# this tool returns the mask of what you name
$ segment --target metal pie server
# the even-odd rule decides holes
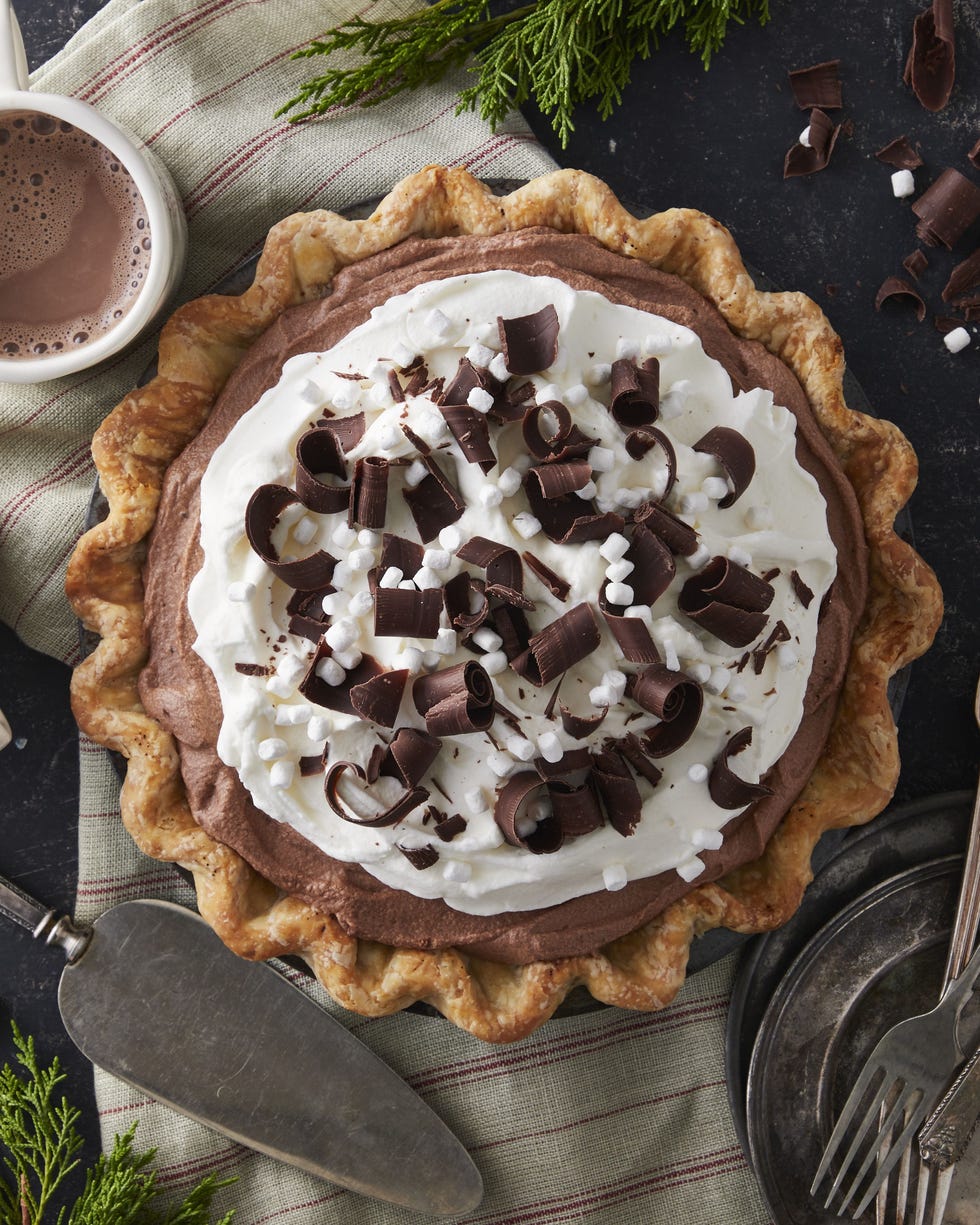
[[[60,946],[68,957],[57,993],[62,1017],[71,1038],[90,1061],[176,1110],[241,1143],[349,1189],[433,1215],[456,1215],[475,1209],[482,1196],[482,1178],[467,1152],[432,1110],[376,1055],[270,966],[237,958],[197,914],[168,902],[143,900],[115,905],[88,927],[77,926],[0,877],[0,911],[47,943]]]

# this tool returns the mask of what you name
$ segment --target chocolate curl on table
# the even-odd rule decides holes
[[[442,404],[440,410],[455,440],[459,446],[467,462],[477,464],[486,475],[496,464],[497,459],[490,442],[489,427],[486,415],[479,412],[467,404]]]
[[[693,444],[693,450],[713,456],[724,471],[731,486],[730,492],[718,502],[719,509],[726,509],[734,504],[743,494],[751,482],[755,472],[756,463],[754,450],[750,442],[739,432],[728,427],[718,426],[710,430],[698,441]]]
[[[574,785],[563,780],[549,781],[547,787],[554,817],[558,822],[563,838],[582,836],[600,827],[603,823],[602,814],[598,800],[591,784],[591,769],[590,775],[581,783]]]
[[[608,708],[604,708],[596,713],[586,716],[577,716],[561,702],[559,706],[561,724],[565,733],[575,739],[585,739],[601,725],[608,713]]]
[[[665,487],[660,495],[661,500],[666,499],[676,481],[677,469],[676,452],[669,438],[661,431],[651,426],[646,426],[632,431],[626,438],[625,445],[628,454],[635,460],[640,460],[658,445],[663,452],[666,460],[667,479]]]
[[[443,607],[443,589],[431,588],[419,591],[399,588],[385,588],[378,585],[374,594],[374,634],[379,637],[433,639],[437,637],[440,626],[440,617]]]
[[[559,401],[547,401],[541,404],[530,405],[524,412],[522,420],[522,435],[528,451],[540,462],[552,463],[585,456],[599,439],[587,436],[574,424],[568,408]],[[555,420],[555,432],[548,434],[542,433],[542,418],[545,413],[545,429],[548,416]]]
[[[315,671],[319,663],[332,656],[332,648],[321,638],[305,676],[298,686],[299,692],[313,703],[322,707],[352,715],[358,714],[350,700],[350,691],[353,687],[361,685],[378,675],[382,674],[384,670],[373,657],[366,654],[355,668],[347,672],[344,680],[337,686],[328,685]]]
[[[521,555],[525,564],[559,601],[566,602],[570,590],[570,584],[530,551],[524,550]]]
[[[414,728],[402,727],[395,734],[384,753],[379,769],[381,775],[399,778],[407,788],[413,788],[420,782],[437,757],[442,747],[442,740]]]
[[[300,501],[309,509],[318,513],[336,513],[347,510],[350,502],[352,487],[348,484],[335,485],[325,484],[316,474],[327,474],[338,477],[345,483],[347,479],[347,471],[336,433],[329,429],[321,427],[305,432],[298,441],[296,447],[296,491]]]
[[[511,319],[497,318],[498,333],[507,369],[512,375],[529,375],[546,369],[554,363],[558,349],[559,320],[554,306],[549,304],[532,314]]]
[[[600,634],[595,615],[590,605],[584,603],[576,606],[530,638],[527,651],[509,664],[513,670],[536,686],[545,685],[586,657],[600,645]]]
[[[407,669],[399,669],[380,673],[359,684],[351,686],[349,692],[350,702],[356,713],[365,720],[390,728],[395,726],[402,697],[409,674]]]
[[[655,664],[647,667],[634,678],[627,691],[628,696],[644,709],[658,718],[660,722],[643,734],[643,748],[650,757],[659,758],[669,755],[686,742],[693,733],[701,714],[703,703],[703,694],[700,686],[694,680],[682,673],[671,671],[661,664]]]
[[[639,365],[632,359],[622,358],[613,361],[610,381],[611,395],[609,410],[617,424],[626,431],[636,427],[650,425],[658,419],[660,402],[659,385],[659,360],[651,357]]]
[[[783,179],[808,175],[822,170],[828,165],[841,129],[840,125],[835,126],[823,110],[815,109],[811,111],[809,129],[809,147],[796,142],[788,151],[785,157]]]
[[[322,607],[323,596],[333,592],[334,588],[329,586],[312,591],[294,591],[286,605],[286,611],[290,618],[288,625],[289,632],[317,643],[327,628],[328,618]]]
[[[914,19],[912,40],[903,75],[904,84],[910,85],[917,99],[926,109],[934,112],[942,109],[948,102],[955,81],[955,44],[952,0],[933,0],[932,4]]]
[[[642,801],[634,778],[624,758],[608,746],[593,754],[593,764],[592,781],[601,799],[608,822],[623,837],[631,836],[640,820],[642,808]]]
[[[404,576],[410,577],[416,574],[423,564],[424,549],[419,543],[391,533],[383,533],[382,538],[382,546],[379,565],[381,575],[390,568],[399,568]]]
[[[652,605],[668,589],[676,574],[676,563],[667,545],[645,524],[636,524],[625,558],[634,564],[634,568],[627,581],[634,591],[634,604]]]
[[[951,250],[980,214],[980,188],[954,168],[946,168],[924,193],[912,205],[912,210],[920,219],[916,229],[917,236],[929,246],[943,245]]]
[[[437,536],[442,529],[457,521],[465,512],[465,502],[457,489],[431,456],[422,456],[419,461],[427,468],[429,474],[413,489],[403,489],[403,496],[414,518],[421,540],[426,543]]]
[[[752,728],[746,727],[731,736],[713,765],[708,780],[709,793],[715,804],[724,809],[740,808],[756,800],[773,794],[773,790],[762,784],[749,783],[733,773],[729,765],[729,759],[744,750],[752,741]]]
[[[535,793],[545,786],[536,773],[522,772],[511,777],[498,793],[494,809],[494,819],[508,844],[521,848],[535,854],[547,854],[556,852],[561,846],[563,838],[560,824],[553,814],[538,822],[534,830],[524,835],[518,833],[519,814],[522,806]]]
[[[802,110],[808,110],[813,108],[838,109],[842,107],[842,90],[838,71],[840,60],[836,59],[819,63],[806,68],[790,71],[788,75],[795,103]]]
[[[441,737],[486,730],[494,720],[494,692],[491,680],[485,669],[475,661],[468,661],[445,670],[417,677],[413,687],[413,697],[418,713],[425,718],[427,731],[433,736]]]
[[[694,528],[677,517],[657,502],[648,502],[639,507],[634,515],[634,523],[646,527],[656,535],[674,555],[689,556],[698,549],[698,534]]]
[[[461,560],[485,569],[487,578],[485,590],[486,595],[494,595],[508,603],[532,610],[535,606],[523,593],[523,569],[521,559],[514,549],[483,537],[477,536],[463,544],[455,555]]]
[[[461,572],[446,583],[443,592],[446,611],[454,629],[465,635],[471,635],[488,617],[490,610],[489,600],[485,596],[485,585],[483,580],[476,579],[466,572]],[[472,611],[472,596],[474,592],[480,599],[476,611]]]
[[[366,780],[365,770],[355,762],[341,761],[333,764],[327,771],[324,781],[324,792],[330,808],[345,821],[370,828],[379,828],[392,826],[429,798],[429,793],[425,788],[417,787],[409,791],[387,809],[376,816],[371,818],[362,817],[348,809],[340,797],[339,786],[342,776],[348,771],[352,771],[362,782]]]
[[[348,453],[358,445],[366,431],[365,417],[363,411],[359,413],[343,417],[333,418],[322,422],[317,426],[334,434],[342,454]]]
[[[897,276],[890,276],[883,282],[878,291],[875,300],[875,309],[880,311],[884,303],[892,298],[902,298],[910,300],[914,307],[917,320],[922,323],[926,313],[926,305],[920,294],[909,282]]]
[[[729,645],[743,647],[755,640],[765,627],[768,617],[766,613],[774,594],[772,586],[763,579],[725,557],[715,556],[700,573],[694,575],[684,583],[678,602],[679,609],[698,625]]]
[[[364,528],[374,529],[383,528],[386,518],[389,464],[385,458],[378,456],[370,456],[356,461],[348,515],[348,525],[360,524]]]
[[[272,540],[273,533],[284,510],[290,506],[302,504],[298,496],[286,486],[267,484],[256,489],[249,499],[245,514],[245,532],[252,549],[274,575],[294,588],[306,591],[328,586],[337,560],[332,555],[320,549],[307,558],[286,562],[281,560]]]
[[[966,259],[955,265],[945,286],[942,291],[942,300],[947,302],[959,297],[980,283],[980,247]]]
[[[907,137],[903,134],[890,142],[874,154],[875,158],[885,164],[890,165],[898,169],[906,169],[913,170],[921,166],[924,162],[908,141]]]

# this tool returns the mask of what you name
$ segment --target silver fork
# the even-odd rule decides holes
[[[884,1034],[871,1054],[847,1100],[823,1154],[810,1190],[815,1196],[862,1105],[864,1109],[823,1205],[827,1209],[840,1193],[841,1200],[832,1210],[843,1216],[849,1211],[854,1220],[861,1216],[913,1138],[921,1123],[939,1100],[963,1057],[956,1039],[957,1021],[980,972],[980,949],[972,957],[961,975],[951,984],[939,1005],[930,1012],[901,1021]],[[896,1141],[890,1138],[903,1114],[906,1120]],[[877,1126],[881,1106],[887,1111],[882,1126]],[[887,1155],[878,1160],[885,1145],[889,1145]],[[870,1103],[863,1106],[870,1090]],[[857,1196],[857,1206],[849,1208]]]

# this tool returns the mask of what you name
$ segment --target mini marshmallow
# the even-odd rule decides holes
[[[528,512],[520,512],[513,517],[512,524],[516,532],[525,540],[529,540],[539,533],[542,527],[541,522],[533,515]]]
[[[426,467],[420,460],[416,459],[409,466],[405,471],[405,483],[410,488],[415,488],[430,474]]]
[[[413,350],[402,342],[398,342],[394,347],[391,359],[394,365],[402,369],[412,365],[417,355]]]
[[[677,650],[675,644],[669,639],[663,643],[664,659],[664,665],[668,671],[676,672],[680,670],[680,664]]]
[[[805,148],[811,148],[811,132],[810,125],[807,125],[801,132],[798,138],[798,143]]]
[[[487,483],[482,486],[479,492],[478,497],[480,503],[484,508],[489,509],[498,506],[503,502],[504,495],[500,488],[496,485]]]
[[[506,738],[504,743],[507,751],[511,756],[525,762],[531,760],[535,754],[535,749],[533,744],[523,736],[515,734]]]
[[[797,665],[799,661],[798,655],[794,646],[790,642],[779,643],[776,649],[776,654],[778,666],[781,670],[787,670],[791,669]]]
[[[296,656],[291,654],[286,654],[279,661],[276,668],[277,675],[287,682],[294,684],[300,680],[307,670],[307,664]]]
[[[505,497],[510,497],[517,493],[522,484],[522,478],[520,472],[512,466],[501,472],[497,480],[497,487]]]
[[[403,572],[400,568],[393,566],[389,566],[379,580],[379,586],[388,589],[397,588],[404,578]]]
[[[527,838],[533,834],[537,828],[537,822],[528,816],[518,817],[515,821],[515,832],[519,838]]]
[[[333,592],[324,596],[321,601],[321,607],[324,613],[332,617],[340,615],[346,611],[348,602],[346,594],[341,592]]]
[[[698,849],[711,850],[719,850],[723,844],[724,838],[721,831],[702,828],[697,828],[691,832],[691,845]]]
[[[308,704],[303,703],[299,704],[285,704],[277,706],[274,719],[276,725],[299,726],[309,722],[312,716],[312,707]]]
[[[306,516],[298,521],[294,526],[292,530],[292,534],[295,541],[299,544],[304,545],[308,544],[313,540],[317,533],[317,525],[310,517]]]
[[[424,666],[424,654],[421,649],[414,647],[406,647],[396,658],[396,668],[402,668],[406,669],[413,674],[417,674],[423,670]]]
[[[729,547],[727,555],[729,559],[734,563],[747,568],[751,566],[753,560],[751,554],[737,545],[733,545]]]
[[[584,384],[579,383],[571,386],[564,392],[564,402],[571,407],[575,407],[584,403],[589,397],[589,392]]]
[[[745,525],[751,531],[760,531],[770,529],[773,525],[773,517],[771,509],[767,506],[762,505],[749,507],[745,513]]]
[[[358,649],[354,647],[344,650],[334,650],[333,657],[336,662],[346,671],[350,671],[357,667],[363,660],[363,653]]]
[[[391,389],[386,381],[373,383],[369,393],[369,400],[372,405],[379,407],[386,407],[391,405],[392,401]],[[386,425],[379,432],[379,437],[384,438],[390,427]],[[381,442],[382,447],[396,444]]]
[[[356,593],[351,599],[349,605],[349,614],[355,617],[361,617],[370,613],[374,605],[374,598],[369,590],[365,589]]]
[[[553,811],[552,806],[548,800],[542,797],[540,797],[531,801],[526,808],[526,816],[532,821],[537,824],[551,816]]]
[[[627,883],[628,879],[625,867],[621,864],[613,864],[605,867],[602,873],[603,881],[605,888],[609,891],[617,891],[623,888]]]
[[[706,494],[700,491],[683,494],[680,500],[680,510],[682,514],[696,515],[707,510],[709,506],[709,500]]]
[[[454,860],[450,860],[445,863],[443,870],[443,878],[454,883],[465,883],[469,881],[472,871],[470,865],[460,861]]]
[[[310,740],[314,742],[319,742],[325,740],[329,734],[331,729],[331,722],[328,717],[319,715],[314,715],[307,725],[307,735]]]
[[[643,341],[643,350],[648,357],[662,357],[670,353],[673,347],[673,343],[669,334],[662,332],[648,334]]]
[[[423,665],[426,670],[433,670],[439,667],[442,662],[442,658],[439,652],[434,649],[428,649],[423,652]]]
[[[706,688],[712,693],[719,696],[725,689],[731,680],[731,671],[726,667],[718,667],[712,668],[708,680],[704,683]]]
[[[625,337],[621,337],[617,340],[616,349],[617,359],[638,359],[640,350],[638,343],[634,340]]]
[[[634,598],[634,590],[632,586],[621,582],[614,582],[608,584],[606,588],[606,597],[611,604],[622,606],[628,606],[632,605]]]
[[[748,696],[748,692],[744,684],[739,681],[732,681],[728,687],[727,694],[731,701],[738,703],[745,702]]]
[[[286,680],[277,674],[273,675],[266,680],[266,690],[275,696],[285,699],[291,697],[295,687],[294,683]]]
[[[497,650],[486,654],[480,657],[479,661],[487,673],[492,676],[497,675],[505,670],[508,665],[508,661],[506,655],[502,650]]]
[[[346,674],[344,669],[334,657],[327,657],[317,663],[315,671],[316,676],[329,686],[336,687],[344,681]]]
[[[609,707],[616,704],[617,700],[614,691],[607,685],[603,684],[589,689],[589,701],[595,707],[600,709]]]
[[[690,883],[703,873],[705,864],[697,856],[693,856],[692,858],[679,865],[676,870],[679,876],[686,882]]]
[[[359,393],[359,388],[355,381],[338,379],[338,385],[330,395],[330,402],[336,408],[342,411],[350,410],[356,405]]]
[[[348,586],[351,580],[353,572],[347,561],[337,561],[331,577],[331,582],[334,587],[338,589],[342,589]]]
[[[892,192],[895,198],[905,198],[915,193],[914,175],[910,169],[899,169],[891,175]]]
[[[532,457],[526,450],[513,458],[512,465],[522,476],[526,474],[532,465]]]
[[[335,651],[347,649],[355,644],[359,635],[359,629],[355,622],[348,618],[342,618],[332,624],[326,632],[325,637],[327,644]]]
[[[508,754],[501,752],[492,752],[487,759],[487,764],[490,770],[499,778],[507,778],[513,771],[516,763]]]
[[[589,386],[596,387],[604,385],[610,381],[611,375],[611,365],[607,363],[596,363],[590,367],[585,376],[585,381]]]
[[[437,341],[448,341],[455,331],[452,321],[440,309],[436,308],[428,313],[424,320],[424,327]]]
[[[590,478],[584,486],[575,491],[577,497],[584,500],[589,500],[595,497],[598,491],[595,481]]]
[[[426,548],[423,554],[423,566],[433,571],[444,571],[448,569],[451,563],[451,555],[446,549]]]
[[[503,638],[490,628],[486,626],[481,626],[472,636],[473,643],[485,651],[490,652],[500,649],[503,643]]]
[[[494,352],[486,346],[479,343],[475,343],[469,347],[465,355],[472,365],[483,368],[488,368],[494,357]]]
[[[593,472],[601,473],[611,471],[615,466],[615,452],[611,449],[596,445],[591,448],[587,456],[587,461]]]
[[[701,492],[711,500],[719,500],[725,497],[730,492],[728,482],[724,478],[715,476],[709,476],[702,481]]]
[[[226,590],[227,599],[232,602],[241,603],[248,601],[254,596],[256,588],[253,583],[241,581],[237,581],[229,584]]]
[[[295,772],[295,767],[293,762],[282,760],[274,761],[269,773],[269,780],[272,787],[280,789],[288,788],[292,784]]]
[[[469,811],[474,814],[478,814],[487,811],[487,806],[482,789],[478,787],[464,792],[463,798],[464,804]]]
[[[371,381],[387,380],[388,371],[388,367],[380,361],[376,361],[371,364],[367,371],[367,376]]]
[[[689,675],[700,684],[706,685],[710,678],[712,670],[711,666],[705,662],[696,662],[689,666],[688,671]]]
[[[488,368],[490,374],[500,382],[506,383],[511,374],[506,365],[506,361],[503,353],[497,353],[490,362]]]
[[[627,685],[627,678],[626,674],[618,670],[609,670],[602,674],[602,684],[610,688],[617,696],[617,701],[621,699],[625,692]]]
[[[475,387],[469,391],[467,398],[467,404],[479,412],[485,414],[493,407],[494,400],[492,395],[488,391],[481,387]]]
[[[634,605],[627,608],[623,615],[629,617],[643,620],[648,625],[652,624],[652,612],[649,605]]]
[[[606,568],[605,575],[608,580],[615,583],[622,582],[635,568],[635,564],[624,557],[617,561],[610,563]]]
[[[376,555],[374,549],[362,548],[357,548],[349,552],[347,562],[353,572],[365,572],[372,568],[376,561]]]
[[[450,525],[440,530],[438,538],[439,544],[451,554],[453,554],[461,547],[463,540],[463,533],[456,525]]]
[[[690,780],[695,783],[701,783],[707,780],[709,773],[707,766],[702,763],[694,763],[687,769],[687,775]]]
[[[421,591],[423,590],[441,588],[442,584],[441,580],[434,570],[424,565],[413,576],[415,586]]]
[[[447,655],[455,652],[457,645],[457,637],[454,630],[445,628],[440,628],[437,633],[434,645],[434,650],[441,655]]]
[[[957,327],[944,335],[944,343],[950,353],[955,353],[960,351],[967,347],[971,342],[971,338],[969,333],[965,327]]]
[[[320,406],[323,400],[323,391],[318,384],[311,380],[307,379],[299,390],[299,396],[304,402],[313,406]]]
[[[622,559],[630,546],[629,540],[619,532],[613,532],[603,541],[599,548],[600,555],[608,562],[613,563]]]
[[[536,404],[541,405],[549,401],[562,401],[562,389],[555,384],[549,383],[536,390],[535,395]]]
[[[685,559],[692,569],[698,570],[704,567],[711,558],[711,551],[703,544],[699,544],[693,553],[689,555]]]
[[[552,732],[546,732],[538,737],[537,743],[538,751],[546,761],[553,764],[561,760],[564,755],[564,750],[556,734]]]
[[[341,524],[336,527],[331,536],[331,540],[341,548],[347,549],[353,546],[357,540],[357,532],[346,524]]]
[[[289,749],[284,739],[276,737],[270,737],[260,741],[257,746],[257,752],[260,759],[264,761],[274,761],[284,756]]]

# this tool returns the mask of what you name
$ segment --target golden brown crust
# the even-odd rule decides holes
[[[298,952],[338,1003],[365,1015],[384,1015],[423,999],[484,1041],[512,1041],[536,1029],[578,983],[606,1003],[649,1011],[668,1004],[682,984],[692,937],[722,924],[744,932],[770,930],[791,917],[810,878],[810,852],[825,829],[863,824],[888,804],[900,767],[886,686],[893,673],[927,649],[942,617],[942,595],[930,568],[894,533],[894,518],[914,489],[917,465],[911,447],[894,425],[851,411],[844,402],[842,344],[815,303],[801,294],[757,292],[729,233],[719,223],[693,210],[674,209],[640,221],[628,214],[605,185],[581,171],[556,171],[500,199],[464,171],[431,167],[399,183],[367,221],[349,221],[328,212],[292,215],[271,229],[252,286],[238,298],[208,297],[184,305],[163,330],[157,379],[126,397],[97,431],[92,448],[110,509],[107,520],[83,536],[70,563],[67,590],[78,615],[102,640],[76,672],[71,690],[76,717],[87,734],[130,759],[122,800],[123,821],[142,850],[157,859],[179,862],[193,873],[201,912],[236,953],[253,959]],[[606,247],[678,275],[716,305],[736,334],[760,341],[788,364],[805,388],[818,422],[856,490],[870,552],[869,599],[855,639],[835,721],[821,761],[760,859],[688,894],[648,925],[589,956],[518,966],[500,965],[449,950],[431,953],[394,949],[349,937],[335,920],[294,899],[282,897],[235,853],[210,838],[195,822],[186,802],[175,742],[141,709],[136,682],[144,661],[141,566],[167,466],[205,422],[219,391],[249,345],[286,307],[323,295],[338,270],[412,235],[493,234],[537,225],[591,235]]]

